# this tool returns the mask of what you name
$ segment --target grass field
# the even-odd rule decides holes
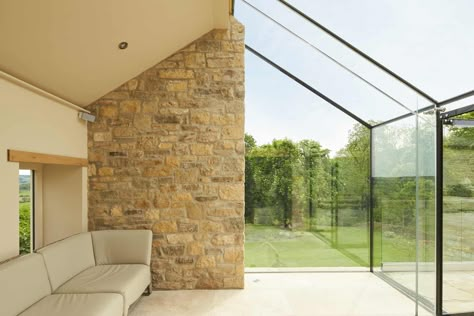
[[[366,245],[364,244],[359,248],[337,249],[333,248],[321,237],[316,233],[304,231],[292,231],[273,226],[256,225],[246,224],[246,231],[245,254],[245,265],[248,267],[344,267],[367,266],[363,263],[368,260],[368,250]],[[353,229],[351,233],[355,236],[359,236],[364,233],[362,229],[356,230]]]
[[[331,236],[331,231],[310,232],[306,231],[292,231],[273,226],[246,224],[245,254],[245,267],[368,267],[369,253],[367,241],[367,229],[363,227],[339,227],[338,231],[339,241],[339,247],[332,246],[330,242]],[[375,263],[386,262],[413,262],[415,258],[415,240],[410,240],[401,236],[382,237],[381,232],[376,230],[374,237],[374,245]]]
[[[273,226],[246,224],[245,256],[245,267],[364,267],[368,266],[368,233],[366,227],[339,227],[337,232],[339,244],[334,247],[329,240],[334,240],[335,235],[328,228],[318,227],[318,232],[300,231],[293,231]],[[445,252],[445,259],[451,261],[474,260],[474,212],[446,212],[444,216],[445,228],[444,236]],[[414,262],[416,258],[416,240],[400,234],[393,227],[391,234],[381,233],[380,226],[376,226],[374,237],[374,260],[376,266],[383,262]],[[429,262],[434,261],[434,240],[425,240],[420,242],[421,260]],[[450,197],[450,203],[454,203],[455,197]],[[467,199],[463,199],[464,204],[468,204]]]

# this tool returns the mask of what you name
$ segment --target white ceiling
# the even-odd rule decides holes
[[[0,70],[73,103],[83,106],[87,105],[149,68],[214,28],[227,28],[229,19],[229,0],[223,0],[40,0],[0,0]],[[118,49],[118,44],[123,41],[128,42],[129,46],[124,50]]]

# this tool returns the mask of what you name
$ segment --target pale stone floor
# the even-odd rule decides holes
[[[443,310],[449,313],[457,313],[474,312],[474,271],[444,271],[443,276]],[[435,279],[436,277],[434,272],[421,272],[419,275],[419,293],[433,303],[435,299]],[[415,290],[415,272],[390,272],[392,273],[385,273],[394,280],[406,287],[412,290]]]
[[[365,272],[335,272],[331,273],[246,273],[245,278],[245,290],[199,290],[177,291],[154,291],[151,296],[142,298],[132,309],[129,315],[134,316],[170,315],[179,316],[210,315],[215,316],[236,315],[307,316],[313,315],[330,316],[347,316],[351,315],[370,316],[404,316],[415,315],[415,306],[414,302],[371,273]],[[431,314],[420,308],[418,315],[429,315]]]

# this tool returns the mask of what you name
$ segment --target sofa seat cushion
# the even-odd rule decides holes
[[[121,295],[114,293],[97,293],[95,294],[55,294],[47,296],[20,314],[20,316],[104,316],[119,316],[123,315],[123,298]]]
[[[129,264],[125,265],[101,265],[89,268],[80,273],[65,283],[56,290],[55,293],[120,293],[124,298],[124,304],[125,315],[129,306],[140,297],[151,281],[150,267],[142,264]]]

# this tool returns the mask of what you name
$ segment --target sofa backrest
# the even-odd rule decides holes
[[[92,232],[92,237],[95,257],[97,265],[110,264],[141,264],[150,265],[151,258],[152,232],[149,230],[106,230],[102,231],[96,231]]]
[[[37,254],[28,254],[16,258],[1,264],[0,265],[0,314],[3,316],[16,316],[28,308],[35,303],[51,293],[51,289],[45,265],[42,256]]]
[[[59,241],[38,250],[36,251],[43,256],[48,273],[53,293],[60,286],[81,272],[90,267],[95,266],[95,262],[92,244],[91,234],[88,232],[75,235]]]

